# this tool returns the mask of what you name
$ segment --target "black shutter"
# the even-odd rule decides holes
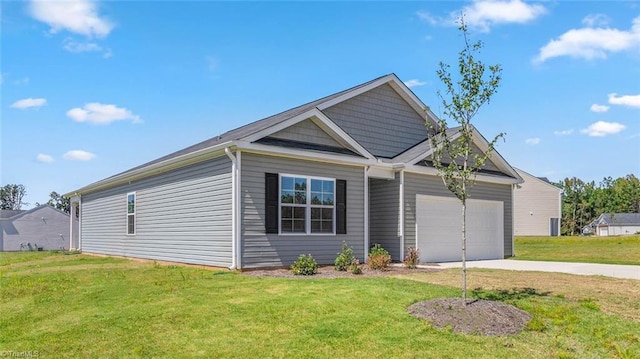
[[[278,233],[278,180],[279,178],[278,174],[269,173],[265,173],[265,225],[266,233]]]
[[[336,180],[336,234],[347,234],[347,229],[346,213],[347,189],[346,180]]]

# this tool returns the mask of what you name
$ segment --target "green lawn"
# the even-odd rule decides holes
[[[640,234],[631,236],[611,237],[580,237],[574,236],[552,237],[515,237],[515,259],[525,260],[556,261],[616,264],[640,265]]]
[[[529,358],[565,357],[570,358],[597,358],[608,357],[637,358],[640,354],[640,322],[601,310],[595,291],[588,297],[576,299],[554,294],[545,296],[534,295],[509,301],[535,316],[527,330],[515,336],[495,338],[464,335],[438,330],[406,313],[406,307],[415,302],[437,297],[458,296],[459,288],[428,283],[431,274],[421,274],[412,279],[388,278],[289,279],[281,278],[258,278],[240,274],[189,267],[156,265],[119,259],[42,252],[38,253],[0,253],[0,353],[38,352],[41,358],[68,357],[203,357],[243,358],[252,357],[348,358],[422,358],[426,357]],[[635,313],[640,312],[640,294],[623,292],[617,300]]]

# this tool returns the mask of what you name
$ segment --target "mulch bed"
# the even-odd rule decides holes
[[[384,270],[373,270],[369,269],[365,266],[361,266],[362,274],[358,274],[358,275],[343,271],[336,271],[333,266],[323,266],[318,268],[318,273],[310,276],[298,275],[294,275],[289,268],[249,270],[242,273],[246,275],[261,277],[275,277],[282,278],[305,279],[332,278],[354,278],[369,277],[392,276],[407,274],[423,273],[427,273],[440,271],[440,269],[434,268],[423,268],[409,269],[402,266],[397,266],[393,265]]]
[[[451,328],[454,332],[487,336],[503,336],[516,334],[522,331],[531,318],[530,314],[511,305],[499,301],[477,300],[468,300],[467,304],[460,298],[441,298],[428,301],[415,303],[408,308],[408,312],[414,316],[426,320],[438,328]]]

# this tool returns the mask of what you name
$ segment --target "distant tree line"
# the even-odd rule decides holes
[[[562,226],[561,231],[563,235],[577,235],[581,233],[583,228],[603,213],[640,213],[640,181],[633,173],[616,179],[607,177],[597,184],[593,181],[585,182],[575,177],[565,179],[561,182],[554,184],[563,189],[562,206]]]
[[[21,184],[8,184],[0,187],[0,209],[7,210],[21,210],[23,206],[27,206],[30,204],[22,201],[27,192],[25,186]],[[70,199],[54,191],[50,193],[50,199],[45,203],[51,206],[66,213],[70,213]],[[40,203],[36,202],[36,206],[42,205]]]

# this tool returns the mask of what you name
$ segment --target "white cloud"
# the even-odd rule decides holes
[[[52,156],[45,154],[40,153],[36,156],[36,160],[39,162],[46,163],[50,163],[54,162],[54,160]]]
[[[45,105],[47,101],[45,98],[27,98],[25,99],[19,100],[15,102],[10,106],[11,108],[24,109],[35,107],[40,107]]]
[[[581,130],[581,132],[586,134],[592,137],[602,137],[618,133],[624,130],[626,126],[619,123],[613,122],[598,121],[598,122],[592,124],[585,129]]]
[[[603,14],[591,14],[583,18],[582,22],[585,26],[589,27],[600,26],[598,27],[603,27],[608,25],[610,21],[609,17]]]
[[[420,79],[410,79],[412,80],[405,81],[404,84],[408,87],[410,88],[413,87],[423,86],[427,84],[427,82],[419,80]]]
[[[619,96],[615,93],[608,94],[608,100],[609,104],[620,105],[624,105],[624,106],[640,108],[640,94],[636,95],[627,95]]]
[[[13,83],[16,85],[25,85],[29,84],[30,80],[30,78],[28,77],[24,77],[24,78],[16,80]]]
[[[520,0],[475,0],[473,3],[450,13],[448,17],[443,18],[434,16],[428,12],[422,11],[417,13],[418,17],[424,21],[432,25],[455,25],[462,14],[464,14],[465,23],[470,27],[478,30],[482,32],[489,32],[492,26],[511,23],[522,24],[530,22],[542,15],[546,13],[546,8],[539,4],[530,4]]]
[[[537,137],[533,137],[535,138],[529,138],[525,140],[525,143],[529,145],[536,145],[540,143],[541,141],[541,139]]]
[[[605,27],[588,27],[577,29],[572,29],[566,32],[556,39],[552,40],[540,49],[538,56],[534,59],[534,63],[541,63],[549,59],[556,57],[567,56],[575,58],[581,58],[589,60],[594,59],[602,59],[606,58],[608,54],[636,49],[640,51],[640,16],[634,19],[631,27],[628,31]]]
[[[108,35],[114,27],[113,23],[98,14],[98,7],[95,1],[89,0],[76,0],[54,1],[33,0],[30,4],[29,9],[30,15],[36,19],[47,24],[51,27],[50,32],[55,33],[64,30],[89,37],[104,37]]]
[[[72,150],[67,152],[63,155],[63,159],[67,160],[78,161],[89,161],[96,157],[96,155],[90,152],[89,152],[82,150]]]
[[[562,130],[554,131],[553,134],[559,136],[571,135],[574,131],[574,129],[569,129],[565,130]]]
[[[592,104],[590,108],[591,111],[594,112],[599,113],[603,113],[608,111],[610,107],[605,105],[593,104]]]
[[[130,120],[134,123],[141,123],[142,121],[140,117],[134,114],[129,110],[125,108],[121,108],[111,104],[91,103],[87,103],[81,108],[73,108],[66,113],[67,116],[77,122],[87,122],[95,124],[108,124],[117,121]]]
[[[529,4],[519,0],[483,0],[481,1],[475,1],[470,5],[464,7],[461,12],[465,14],[465,21],[470,27],[474,27],[481,31],[488,32],[491,26],[500,24],[515,23],[523,24],[532,21],[546,12],[545,6],[537,4]]]
[[[67,51],[73,53],[94,52],[98,52],[103,53],[103,58],[108,58],[112,56],[111,49],[105,48],[101,46],[94,42],[78,42],[70,38],[66,38],[63,43],[63,48]]]

